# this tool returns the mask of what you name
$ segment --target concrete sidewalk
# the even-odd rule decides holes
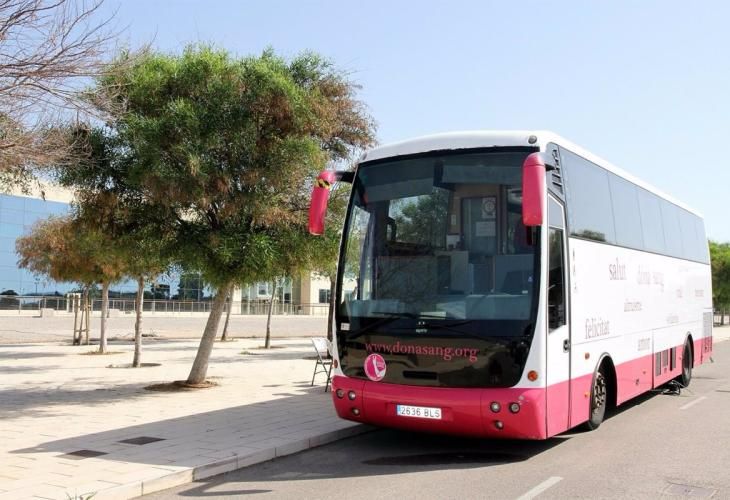
[[[145,390],[146,385],[185,379],[197,349],[197,342],[150,341],[143,349],[145,362],[162,365],[136,369],[107,367],[131,362],[131,345],[111,345],[111,349],[121,353],[104,356],[81,354],[92,348],[51,345],[1,345],[0,353],[0,499],[35,498],[65,499],[94,493],[94,498],[130,498],[289,454],[368,430],[336,418],[328,393],[324,394],[324,377],[320,374],[317,386],[309,387],[314,366],[313,349],[307,339],[276,340],[277,349],[266,351],[258,349],[262,341],[248,339],[216,345],[208,374],[221,385],[210,389],[164,392]]]
[[[69,499],[94,494],[94,498],[131,498],[265,461],[366,431],[368,428],[337,419],[321,377],[315,387],[309,387],[314,366],[313,351],[308,339],[275,340],[276,349],[265,351],[258,348],[262,341],[249,339],[216,345],[208,374],[221,385],[210,389],[164,392],[145,390],[146,385],[185,379],[197,349],[197,342],[160,340],[146,341],[143,362],[161,365],[136,369],[106,366],[128,364],[131,360],[131,345],[112,344],[111,349],[120,353],[104,356],[82,354],[92,348],[55,345],[0,345],[0,499],[36,498]],[[715,328],[715,342],[730,339],[730,327]]]

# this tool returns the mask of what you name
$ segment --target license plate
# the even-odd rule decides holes
[[[432,419],[441,419],[441,408],[412,406],[406,405],[397,405],[396,410],[398,416]]]

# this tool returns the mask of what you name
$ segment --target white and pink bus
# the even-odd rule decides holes
[[[321,234],[329,190],[335,181],[353,183],[341,246],[335,316],[333,399],[339,417],[378,426],[479,436],[544,439],[581,424],[597,428],[607,409],[673,380],[689,385],[693,367],[705,362],[712,354],[712,298],[708,247],[702,219],[695,211],[573,144],[549,132],[482,132],[441,134],[376,148],[364,156],[353,173],[322,172],[313,191],[309,231]]]

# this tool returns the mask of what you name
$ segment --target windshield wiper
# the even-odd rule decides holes
[[[426,314],[419,314],[404,312],[395,312],[377,311],[373,311],[373,314],[378,314],[387,315],[391,318],[396,318],[400,317],[412,319],[419,319],[423,318],[430,319],[448,319],[445,317],[440,315]]]
[[[370,324],[354,333],[350,338],[353,339],[358,337],[370,331],[375,328],[389,323],[401,318],[416,319],[424,317],[443,319],[441,316],[436,316],[432,315],[426,316],[421,316],[411,313],[401,313],[381,311],[375,311],[371,314],[378,314],[385,315],[385,317],[378,318]]]
[[[405,312],[398,313],[394,312],[374,311],[373,314],[383,314],[388,316],[385,318],[381,318],[381,321],[377,321],[358,332],[356,336],[366,332],[377,326],[380,326],[398,318],[418,319],[436,319],[449,321],[449,319],[439,315],[427,314],[417,314]],[[481,338],[480,336],[467,333],[454,327],[465,325],[473,322],[474,320],[471,319],[467,320],[450,320],[455,322],[447,324],[449,325],[427,322],[419,323],[416,328],[434,329],[443,330],[455,333],[471,338]],[[407,328],[402,328],[402,330],[415,330],[411,327]]]
[[[357,331],[351,338],[356,338],[362,335],[379,326],[381,326],[397,319],[397,316],[390,317],[386,316],[387,317],[380,318],[363,328]]]

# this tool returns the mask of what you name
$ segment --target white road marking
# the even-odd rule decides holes
[[[702,396],[686,404],[679,408],[681,410],[685,410],[702,401],[703,400],[707,399],[707,397],[706,396]]]
[[[542,493],[562,480],[564,478],[556,476],[553,476],[544,481],[523,495],[516,500],[531,500],[535,498]]]

